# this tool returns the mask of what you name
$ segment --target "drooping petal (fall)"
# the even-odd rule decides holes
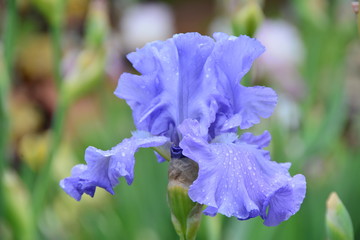
[[[270,160],[268,152],[261,148],[269,143],[269,133],[265,132],[262,136],[255,136],[247,134],[238,140],[234,140],[234,136],[229,134],[223,137],[219,136],[214,143],[209,143],[197,134],[198,122],[193,120],[186,120],[179,128],[183,136],[180,146],[183,150],[183,154],[187,157],[197,162],[199,166],[199,172],[198,177],[190,187],[189,191],[189,195],[192,200],[208,206],[204,211],[205,214],[213,216],[218,213],[228,216],[234,216],[242,221],[253,217],[260,216],[265,220],[264,224],[270,226],[274,226],[287,219],[298,211],[305,196],[306,184],[304,176],[298,175],[291,177],[288,171],[290,164],[286,163],[277,163]]]
[[[148,133],[139,131],[134,133],[132,137],[128,139],[124,139],[121,143],[111,149],[106,151],[100,150],[94,147],[87,147],[85,154],[85,159],[87,165],[80,164],[75,166],[70,177],[61,180],[60,185],[70,196],[79,201],[84,193],[85,193],[93,197],[97,186],[103,188],[110,193],[114,194],[114,188],[119,182],[119,177],[124,177],[129,185],[132,183],[134,176],[134,168],[135,160],[134,155],[138,148],[153,147],[159,146],[165,144],[169,139],[162,136],[153,136]]]

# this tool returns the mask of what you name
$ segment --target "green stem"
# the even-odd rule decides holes
[[[62,50],[61,46],[62,26],[65,7],[65,1],[57,1],[55,6],[56,12],[53,14],[57,14],[50,20],[51,28],[51,34],[53,53],[53,74],[59,94],[59,98],[56,110],[54,114],[52,126],[52,134],[49,152],[46,163],[40,172],[36,180],[32,197],[33,203],[33,210],[34,222],[36,223],[40,216],[43,206],[46,201],[46,194],[49,189],[51,178],[51,169],[56,153],[61,141],[65,118],[68,105],[64,96],[61,72],[61,66]]]
[[[51,170],[52,165],[58,149],[61,142],[62,135],[64,127],[64,122],[68,106],[67,102],[63,100],[65,98],[60,98],[56,112],[55,112],[52,129],[52,135],[51,144],[47,160],[39,175],[35,184],[35,188],[33,194],[33,203],[34,217],[36,221],[38,219],[41,212],[41,209],[45,202],[46,198],[46,194],[48,190],[50,182]]]
[[[11,77],[14,61],[14,46],[16,27],[17,17],[16,4],[16,0],[8,0],[6,5],[6,18],[5,23],[6,23],[5,27],[4,42],[4,50],[6,62],[6,68],[8,72],[10,79]]]
[[[61,49],[61,23],[55,22],[51,24],[51,34],[53,53],[53,72],[56,85],[58,89],[60,89],[61,83],[61,56],[62,58]]]
[[[1,51],[0,56],[0,113],[0,159],[0,196],[4,196],[3,189],[3,181],[4,172],[7,166],[7,161],[9,156],[8,152],[9,132],[9,123],[8,104],[8,100],[10,88],[10,79],[12,74],[14,54],[14,44],[16,25],[17,14],[16,11],[16,0],[8,0],[6,6],[6,13],[4,37],[4,58]],[[3,198],[0,197],[0,216],[3,216],[3,212],[5,208],[2,206],[4,205]]]
[[[6,69],[2,66],[0,66],[0,71],[2,71],[0,78],[0,159],[1,157],[0,164],[0,196],[4,196],[3,187],[3,178],[7,163],[8,157],[8,153],[7,148],[8,144],[9,126],[9,118],[7,109],[8,103],[8,97],[9,85],[7,77],[7,73]],[[5,209],[3,206],[3,198],[0,197],[0,216],[3,216],[3,210]],[[0,64],[2,64],[2,58]],[[3,56],[0,54],[1,58]]]

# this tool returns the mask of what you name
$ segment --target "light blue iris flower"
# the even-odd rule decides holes
[[[277,95],[271,88],[258,86],[246,87],[239,84],[242,77],[249,71],[254,60],[264,52],[264,47],[256,40],[245,36],[235,37],[220,33],[214,33],[214,39],[197,33],[176,34],[166,41],[158,41],[150,43],[127,56],[140,75],[125,73],[120,77],[115,95],[126,100],[133,113],[133,117],[137,130],[130,139],[125,139],[111,150],[105,151],[90,147],[86,150],[85,157],[87,165],[78,165],[73,168],[71,176],[62,180],[59,184],[68,194],[77,200],[81,199],[82,194],[94,195],[96,187],[103,188],[112,194],[121,177],[131,184],[134,177],[134,155],[138,148],[153,147],[163,154],[157,154],[159,162],[166,161],[163,157],[170,154],[172,146],[182,149],[182,154],[199,164],[198,177],[189,188],[189,197],[195,202],[206,205],[204,213],[213,216],[220,213],[229,217],[233,216],[241,220],[262,216],[265,225],[274,226],[287,219],[298,211],[305,196],[306,183],[303,175],[290,176],[288,171],[290,164],[271,161],[269,152],[262,149],[270,144],[271,136],[266,130],[260,137],[247,132],[237,137],[237,129],[247,129],[260,122],[260,118],[269,118],[277,102]]]

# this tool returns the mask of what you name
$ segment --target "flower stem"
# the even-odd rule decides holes
[[[53,69],[54,79],[57,87],[59,90],[61,83],[61,35],[61,28],[60,24],[56,23],[53,23],[51,29],[52,46],[53,50]]]
[[[17,16],[16,9],[16,0],[10,0],[6,2],[6,14],[4,36],[4,57],[3,54],[2,49],[0,49],[0,159],[0,196],[4,196],[3,179],[5,170],[7,166],[8,157],[9,157],[8,151],[9,133],[9,119],[8,102],[10,87],[10,79],[12,74],[14,54],[14,44],[16,25]],[[4,207],[3,198],[0,198],[0,216],[3,216]]]
[[[68,105],[63,93],[63,86],[61,74],[61,42],[62,30],[61,32],[66,1],[60,1],[56,1],[56,10],[54,18],[50,19],[53,56],[53,76],[59,93],[59,97],[56,109],[54,114],[52,126],[52,134],[49,151],[46,163],[41,170],[36,180],[32,197],[33,203],[33,212],[34,220],[36,223],[40,216],[42,207],[46,201],[46,195],[50,183],[51,169],[58,147],[60,144],[62,136],[64,122]]]
[[[64,126],[64,122],[66,114],[68,108],[68,104],[60,97],[53,121],[52,132],[52,140],[51,138],[50,148],[47,160],[38,177],[36,181],[34,190],[33,195],[33,203],[34,217],[36,221],[38,219],[41,212],[41,209],[46,199],[46,193],[48,189],[50,183],[51,169],[54,159],[56,155],[56,152],[61,142],[62,135]]]

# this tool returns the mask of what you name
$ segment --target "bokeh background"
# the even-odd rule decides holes
[[[137,240],[178,239],[171,222],[166,199],[167,163],[158,164],[151,150],[143,149],[136,154],[135,181],[129,188],[122,180],[113,196],[98,188],[93,199],[87,196],[78,202],[66,195],[58,185],[59,180],[70,175],[72,166],[84,162],[84,151],[88,145],[107,150],[131,134],[135,128],[132,122],[131,111],[124,101],[113,95],[120,74],[125,71],[134,72],[126,58],[126,54],[150,41],[167,39],[175,33],[196,31],[208,35],[220,31],[235,35],[247,34],[258,38],[267,48],[266,53],[256,61],[251,71],[242,82],[248,85],[263,85],[273,87],[280,97],[274,116],[249,130],[257,134],[268,128],[273,137],[269,150],[274,161],[292,163],[291,174],[303,173],[307,179],[307,195],[299,212],[277,227],[265,227],[260,218],[243,221],[221,216],[203,218],[197,239],[258,239],[326,239],[326,200],[331,192],[336,191],[350,214],[356,239],[360,239],[360,50],[356,18],[349,0],[262,0],[168,0],[164,1],[104,0],[8,0],[0,2],[0,189],[0,239],[131,239]]]

